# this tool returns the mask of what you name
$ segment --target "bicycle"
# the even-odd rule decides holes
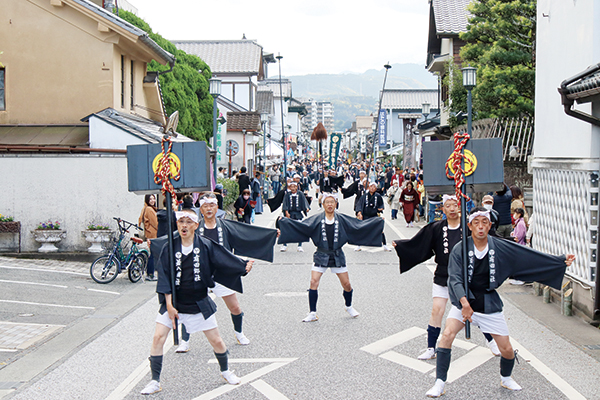
[[[122,243],[131,227],[141,230],[143,229],[133,223],[114,217],[117,222],[119,230],[119,236],[116,240],[109,253],[101,256],[92,262],[90,269],[90,274],[93,280],[98,283],[105,284],[112,282],[123,270],[127,270],[128,274],[129,280],[134,283],[144,279],[147,264],[149,257],[149,252],[145,249],[140,249],[136,246],[144,242],[141,238],[134,236],[130,238],[131,246],[126,254],[127,244],[123,247]]]

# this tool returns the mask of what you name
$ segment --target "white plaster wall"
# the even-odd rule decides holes
[[[600,62],[600,0],[539,0],[537,10],[537,28],[535,130],[534,153],[535,158],[596,158],[599,154],[599,142],[600,128],[566,115],[557,89],[564,80],[584,70],[591,65]],[[575,104],[575,108],[586,113],[591,113],[590,103],[582,105]]]
[[[121,149],[125,150],[128,145],[146,144],[150,143],[96,117],[92,116],[89,121],[89,139],[91,148],[104,149]]]
[[[0,192],[0,213],[12,216],[22,224],[22,251],[35,251],[40,247],[33,239],[30,231],[36,228],[38,223],[50,219],[54,221],[59,220],[62,226],[67,232],[67,236],[58,246],[61,251],[84,251],[89,245],[82,237],[81,232],[91,222],[109,224],[110,228],[117,229],[112,217],[120,217],[136,224],[143,205],[143,196],[128,192],[127,160],[124,155],[0,155],[0,171],[4,171],[3,188]],[[0,241],[0,249],[6,249],[5,243]],[[4,234],[0,240],[4,240]]]

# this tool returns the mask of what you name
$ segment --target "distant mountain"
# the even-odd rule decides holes
[[[322,101],[330,101],[334,104],[335,129],[340,131],[350,128],[357,115],[369,115],[376,111],[379,93],[383,85],[384,69],[379,70],[372,69],[360,74],[355,73],[333,74],[314,74],[298,76],[287,76],[292,82],[292,89],[294,98],[311,98]],[[388,73],[386,84],[386,89],[415,88],[437,88],[437,78],[427,71],[423,65],[415,64],[393,64]]]

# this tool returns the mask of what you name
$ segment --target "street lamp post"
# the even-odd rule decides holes
[[[287,172],[287,155],[285,125],[284,121],[283,102],[284,101],[283,96],[282,86],[281,65],[281,59],[283,58],[278,52],[278,56],[276,56],[279,66],[279,77],[280,95],[281,117],[281,124],[283,149],[284,155],[283,153],[284,167],[283,174],[285,175]]]
[[[213,149],[215,152],[213,163],[213,178],[216,185],[217,181],[217,158],[218,154],[217,143],[217,119],[218,115],[217,98],[219,97],[221,90],[221,80],[215,77],[214,77],[209,80],[209,91],[213,98]]]
[[[388,70],[392,68],[392,67],[389,63],[384,65],[385,71],[383,85],[379,100],[376,124],[376,129],[373,136],[372,159],[373,164],[375,161],[375,140],[378,139],[377,134],[378,136],[379,121],[379,117],[381,110],[381,106],[387,78]]]
[[[462,69],[463,79],[463,85],[468,92],[467,103],[467,111],[468,115],[467,126],[467,134],[470,139],[472,128],[472,90],[476,85],[476,68],[470,67],[466,67]],[[466,202],[464,197],[460,199],[461,205],[461,225],[463,230],[462,247],[463,271],[463,276],[465,288],[465,292],[468,293],[468,280],[467,257],[467,248],[466,231],[465,227],[467,226],[466,217]],[[467,320],[465,323],[465,334],[467,339],[470,339],[470,326]],[[466,184],[463,182],[461,189],[463,196],[466,192]],[[464,171],[464,157],[461,163]],[[465,150],[461,150],[462,153]]]
[[[263,133],[263,173],[261,176],[261,185],[264,193],[266,189],[265,186],[266,164],[266,126],[269,118],[269,114],[266,112],[262,112],[260,115],[261,122]],[[264,199],[268,196],[263,196]]]

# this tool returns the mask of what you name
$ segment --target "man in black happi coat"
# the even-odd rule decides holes
[[[359,220],[367,220],[371,218],[380,216],[384,209],[384,202],[382,197],[377,191],[377,183],[373,181],[369,183],[368,190],[359,200],[355,208],[355,211]],[[382,240],[384,251],[392,251],[392,248],[387,245],[386,238],[384,233],[382,230]],[[356,246],[355,251],[359,251],[361,250],[360,246]]]
[[[484,207],[477,207],[470,212],[468,226],[471,231],[471,237],[467,238],[468,258],[468,293],[466,293],[463,278],[463,268],[462,245],[457,244],[451,252],[448,270],[448,289],[452,307],[447,317],[444,331],[437,350],[436,383],[426,394],[429,397],[438,397],[444,394],[444,389],[451,357],[451,347],[456,335],[463,327],[466,320],[480,327],[482,331],[493,336],[501,352],[500,366],[501,386],[510,390],[517,391],[522,389],[511,376],[516,356],[509,339],[508,327],[502,310],[503,304],[496,290],[509,276],[525,281],[536,281],[560,290],[566,268],[574,261],[575,255],[553,256],[539,252],[524,246],[488,235],[491,226],[490,213]]]
[[[152,373],[152,381],[142,390],[141,394],[152,394],[161,390],[160,379],[163,357],[163,347],[169,333],[179,319],[187,327],[187,331],[191,333],[203,331],[212,347],[219,363],[222,377],[230,384],[239,384],[240,380],[228,367],[228,351],[219,333],[215,317],[216,305],[208,296],[208,289],[214,287],[216,281],[235,291],[242,292],[241,277],[251,270],[253,261],[245,261],[235,256],[226,249],[210,240],[195,234],[199,220],[197,213],[189,208],[176,213],[179,236],[173,239],[173,251],[175,266],[174,289],[176,294],[177,304],[172,304],[173,280],[169,266],[169,252],[166,244],[161,251],[157,268],[158,274],[157,291],[161,305],[156,321],[155,331],[149,360]]]

